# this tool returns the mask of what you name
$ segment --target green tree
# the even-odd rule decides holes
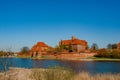
[[[29,53],[30,49],[26,46],[21,49],[21,53]]]
[[[117,44],[112,44],[112,49],[117,49]]]
[[[112,49],[112,44],[108,44],[107,47],[107,49],[110,49],[108,50]]]
[[[91,47],[92,50],[98,50],[99,49],[97,44],[95,43],[93,43]]]

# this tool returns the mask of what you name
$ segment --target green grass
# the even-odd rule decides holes
[[[120,61],[120,59],[114,58],[109,58],[101,57],[103,58],[95,57],[91,57],[87,58],[84,59],[82,58],[77,58],[73,60],[88,60],[99,61]],[[60,60],[69,60],[69,59],[65,59],[64,57],[64,59],[56,58],[52,58],[48,56],[35,57],[25,56],[27,57],[22,56],[18,56],[15,58],[23,58],[36,59],[47,59]],[[71,57],[71,59],[72,61],[73,59]]]
[[[32,58],[29,56],[17,56],[14,58]]]
[[[114,58],[103,58],[105,57],[101,58],[96,57],[92,57],[87,59],[98,60],[105,60],[116,61],[120,61],[120,59]]]

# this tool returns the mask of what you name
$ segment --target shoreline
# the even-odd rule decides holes
[[[113,61],[120,62],[120,59],[116,59],[108,58],[78,58],[74,59],[76,58],[70,59],[72,58],[68,59],[70,58],[39,58],[35,57],[37,58],[25,57],[0,57],[1,58],[16,58],[27,59],[40,60],[63,60],[76,61]]]
[[[120,62],[120,59],[108,59],[110,58],[106,59],[108,58],[104,59],[101,58],[97,59],[91,59],[93,58],[87,59],[85,58],[81,59],[83,58],[79,59],[67,59],[63,58],[65,59],[55,58],[30,58],[34,60],[36,59],[37,60],[63,60],[76,61],[113,61]]]

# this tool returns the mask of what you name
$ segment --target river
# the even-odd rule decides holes
[[[86,71],[90,73],[96,74],[97,73],[120,73],[120,62],[118,61],[81,61],[75,60],[77,61],[73,60],[75,61],[69,60],[36,60],[30,59],[14,58],[5,58],[7,59],[0,58],[0,63],[6,63],[7,61],[8,66],[11,67],[27,68],[46,68],[50,67],[59,66],[72,69],[73,71],[77,72],[77,73],[82,71]],[[3,66],[4,65],[0,64],[0,70],[3,70]]]

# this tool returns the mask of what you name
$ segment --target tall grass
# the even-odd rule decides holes
[[[99,74],[91,75],[87,72],[82,72],[77,75],[75,75],[73,80],[120,80],[120,73],[118,74],[113,74],[109,73],[105,74]]]
[[[68,69],[62,68],[55,68],[41,69],[37,68],[39,69],[35,68],[37,69],[17,69],[10,71],[9,72],[7,75],[8,76],[6,80],[120,80],[120,73],[116,74],[110,74],[112,73],[106,74],[99,74],[91,75],[90,73],[86,72],[81,72],[78,74],[76,74],[72,71]],[[3,74],[1,72],[0,75],[0,80],[4,80]]]
[[[55,68],[41,69],[42,70],[38,69],[32,69],[33,74],[32,72],[32,78],[36,80],[73,80],[74,72],[73,74],[73,70],[72,72],[71,70],[59,67],[53,67]]]

